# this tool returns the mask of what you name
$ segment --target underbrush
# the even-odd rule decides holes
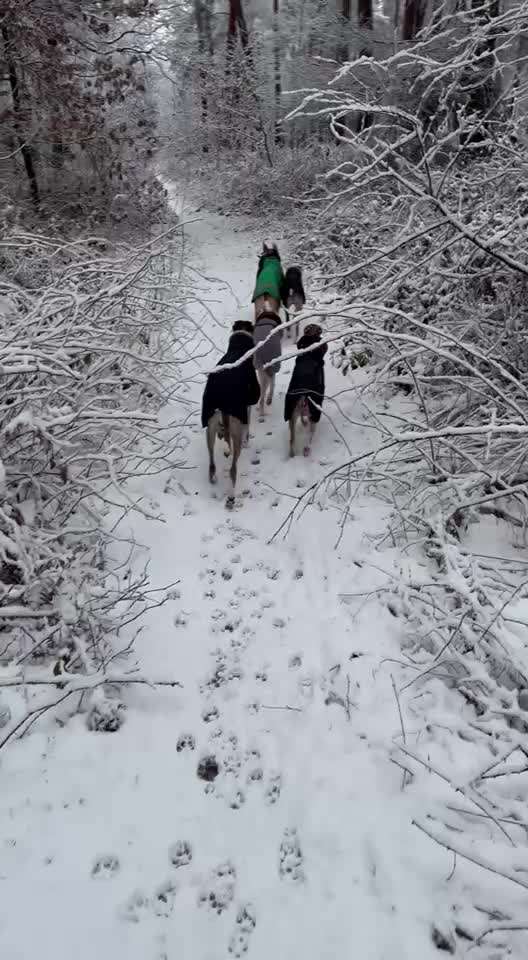
[[[394,147],[394,127],[390,138],[349,135],[350,162],[328,172],[335,185],[312,221],[298,236],[296,260],[309,265],[319,287],[334,291],[336,307],[323,310],[331,328],[341,321],[343,337],[335,359],[345,375],[344,389],[354,390],[378,438],[370,450],[352,456],[301,497],[300,504],[326,490],[347,520],[359,490],[370,489],[389,504],[389,525],[379,547],[398,547],[399,569],[384,571],[387,585],[376,592],[401,627],[403,682],[394,686],[402,732],[390,756],[402,769],[402,789],[412,789],[426,774],[436,785],[414,825],[452,855],[452,871],[459,870],[458,896],[472,898],[473,916],[448,938],[447,952],[457,952],[456,937],[467,941],[476,957],[512,956],[526,929],[522,905],[525,892],[528,700],[528,569],[526,533],[528,521],[528,358],[525,341],[528,231],[524,161],[505,134],[471,152],[456,152],[447,135],[443,157],[431,136],[418,159]],[[456,867],[467,860],[511,884],[503,892]],[[320,93],[321,108],[346,113],[345,94]],[[402,113],[400,135],[406,145],[412,137],[412,123]],[[345,141],[349,132],[343,120],[340,129]],[[396,106],[390,119],[400,120]]]
[[[287,216],[299,210],[322,192],[319,181],[338,155],[338,148],[328,143],[308,142],[305,146],[278,148],[273,155],[273,166],[269,165],[264,156],[254,153],[247,155],[233,151],[225,155],[219,154],[215,160],[202,158],[200,162],[168,159],[164,163],[170,174],[185,168],[195,178],[194,187],[207,207],[219,213],[241,213],[255,216],[278,215]]]
[[[0,507],[0,664],[0,687],[13,687],[32,682],[62,689],[62,699],[77,689],[98,690],[100,677],[110,678],[117,657],[131,649],[135,625],[147,609],[164,601],[168,594],[151,586],[146,569],[138,566],[135,541],[120,534],[120,519],[136,511],[155,518],[141,491],[141,483],[182,462],[185,439],[180,428],[161,424],[158,412],[185,389],[180,373],[181,352],[188,336],[184,307],[190,295],[182,265],[182,238],[177,226],[160,236],[137,246],[104,242],[76,240],[13,230],[0,242],[0,359],[4,381],[0,407],[2,503]]]

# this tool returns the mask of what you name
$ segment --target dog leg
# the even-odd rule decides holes
[[[249,443],[250,426],[251,414],[251,407],[247,407],[247,425],[244,425],[243,432],[242,446],[247,447]]]
[[[259,382],[260,390],[259,412],[259,416],[261,420],[264,418],[264,407],[266,387],[266,373],[262,368],[257,371],[257,378]]]
[[[219,419],[218,415],[216,412],[208,421],[206,433],[207,445],[209,456],[209,479],[210,483],[216,483],[216,468],[214,458],[214,447],[218,429]]]
[[[275,374],[270,374],[272,375],[268,375],[268,395],[266,401],[266,406],[271,406],[273,399],[275,380]]]
[[[309,435],[308,444],[304,448],[303,452],[305,457],[310,456],[311,448],[314,436],[316,425],[314,422],[310,421],[309,430]]]
[[[237,467],[242,445],[243,425],[237,418],[231,417],[230,422],[232,446],[232,461],[230,471],[230,476],[232,484],[232,492],[226,501],[226,506],[231,509],[235,503],[237,472]]]
[[[222,424],[222,434],[226,444],[226,448],[224,450],[224,457],[227,458],[230,456],[231,450],[230,425],[230,419],[229,415],[221,414]]]
[[[296,426],[295,422],[296,418],[295,411],[293,411],[291,417],[289,421],[289,434],[290,438],[289,449],[289,454],[292,459],[295,455],[295,438]]]

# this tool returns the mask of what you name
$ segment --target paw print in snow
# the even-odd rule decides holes
[[[313,682],[312,677],[308,675],[305,675],[299,678],[298,685],[299,692],[303,698],[308,700],[313,698]]]
[[[235,748],[225,755],[223,761],[223,769],[225,773],[230,774],[237,775],[240,771],[242,759],[239,751]]]
[[[236,872],[234,867],[230,861],[226,861],[215,868],[210,877],[208,885],[199,893],[199,906],[206,906],[220,915],[230,906],[233,901],[236,883]]]
[[[123,912],[124,917],[128,922],[137,923],[140,921],[142,913],[148,908],[149,904],[148,897],[141,891],[137,889],[130,897],[126,903]]]
[[[169,859],[172,865],[178,868],[185,866],[191,863],[193,857],[191,844],[186,841],[178,841],[169,848]]]
[[[229,799],[229,805],[231,809],[235,810],[239,809],[245,802],[245,796],[242,790],[236,789]]]
[[[96,859],[91,872],[92,877],[97,878],[109,878],[115,875],[119,869],[120,865],[119,860],[115,855],[107,854]]]
[[[214,755],[209,755],[201,758],[197,768],[197,777],[200,779],[205,781],[210,785],[216,778],[220,771],[219,764]]]
[[[176,749],[178,753],[186,751],[195,751],[195,739],[193,735],[189,733],[183,733],[179,738],[177,742]]]
[[[244,957],[248,950],[250,937],[256,925],[256,916],[253,904],[247,903],[240,907],[237,913],[235,929],[230,939],[228,947],[229,954],[236,958]]]
[[[248,772],[247,779],[247,783],[249,784],[257,782],[261,782],[263,779],[263,771],[261,767],[255,767]]]
[[[153,906],[155,914],[160,917],[168,917],[172,912],[177,890],[176,885],[171,881],[167,881],[158,888],[154,896]]]
[[[281,879],[293,882],[300,882],[304,880],[303,863],[303,857],[296,829],[290,828],[285,830],[280,846],[279,857],[279,875]]]
[[[218,718],[219,714],[217,707],[213,705],[213,706],[204,709],[202,713],[202,718],[205,723],[209,723]]]
[[[271,775],[269,782],[266,789],[265,797],[266,801],[269,805],[273,805],[279,800],[282,786],[282,779],[280,773],[276,773]]]
[[[118,732],[124,721],[126,708],[124,704],[117,700],[106,699],[103,695],[94,698],[86,719],[86,724],[89,730],[95,732]]]

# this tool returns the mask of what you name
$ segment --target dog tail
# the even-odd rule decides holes
[[[304,395],[301,400],[301,420],[304,426],[308,425],[310,417],[310,410],[308,398]]]

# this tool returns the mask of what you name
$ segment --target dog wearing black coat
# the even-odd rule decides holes
[[[318,324],[309,324],[297,344],[297,350],[304,351],[297,358],[285,399],[284,418],[289,424],[290,447],[289,445],[290,458],[295,456],[296,427],[299,419],[305,427],[309,427],[309,440],[304,447],[304,456],[309,455],[316,426],[320,419],[325,390],[324,359],[328,348],[326,343],[321,343],[322,330]]]
[[[281,298],[285,308],[286,317],[286,321],[289,322],[289,312],[297,313],[302,310],[306,302],[305,292],[303,285],[301,267],[293,266],[287,269],[284,278],[281,290]],[[299,324],[298,322],[291,327],[296,340],[299,336]]]
[[[260,389],[251,355],[236,366],[223,371],[219,370],[209,374],[203,395],[201,421],[206,433],[209,458],[209,481],[215,484],[217,475],[214,454],[214,449],[217,436],[225,440],[232,455],[230,474],[232,489],[231,495],[227,497],[226,506],[233,507],[235,498],[237,475],[237,467],[245,432],[248,428],[250,407],[258,403],[260,396]],[[243,321],[239,321],[234,324],[226,352],[217,365],[217,368],[240,361],[254,346],[253,324]]]

